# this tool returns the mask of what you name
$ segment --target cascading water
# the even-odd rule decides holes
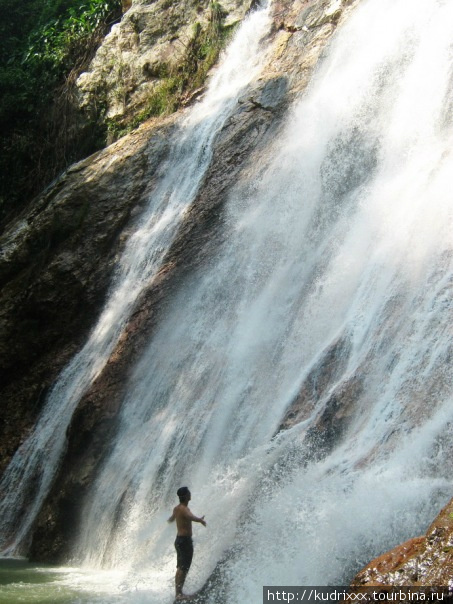
[[[289,113],[286,129],[274,144],[271,162],[256,166],[256,178],[231,190],[227,207],[226,238],[207,268],[197,270],[180,286],[131,378],[115,445],[85,504],[82,529],[75,553],[89,567],[125,568],[129,573],[130,602],[171,603],[174,567],[173,532],[165,522],[175,502],[175,489],[183,483],[192,487],[194,513],[206,514],[208,528],[196,527],[196,554],[186,587],[199,587],[213,576],[208,601],[238,604],[260,602],[262,585],[343,584],[368,558],[421,531],[449,495],[451,468],[448,452],[453,416],[453,383],[451,327],[453,300],[453,203],[448,189],[453,166],[451,85],[453,72],[453,4],[438,0],[363,0],[336,38],[309,89]],[[295,413],[300,421],[288,429],[278,431],[289,408],[297,400],[305,402]],[[132,240],[130,251],[138,239],[150,249],[146,226]],[[146,598],[132,591],[138,575],[146,588]]]
[[[287,129],[275,144],[270,164],[257,166],[258,179],[230,192],[225,242],[214,258],[180,287],[130,381],[116,444],[87,502],[77,553],[87,564],[147,571],[150,602],[170,601],[174,564],[171,532],[164,521],[175,501],[176,487],[188,483],[194,492],[192,509],[207,516],[208,528],[197,530],[196,559],[188,584],[199,588],[210,576],[216,577],[209,598],[235,604],[261,601],[261,585],[342,584],[371,556],[420,531],[450,494],[447,440],[453,418],[451,350],[453,267],[453,208],[448,183],[453,169],[451,107],[453,5],[444,1],[416,0],[409,9],[405,0],[364,0],[338,36],[306,95],[290,112]],[[289,406],[304,391],[306,406],[298,411],[301,421],[289,429],[277,432]]]
[[[196,105],[183,122],[167,163],[162,170],[160,182],[152,194],[147,208],[136,231],[128,243],[120,263],[110,297],[86,345],[64,370],[50,394],[43,413],[31,435],[17,451],[0,484],[0,492],[6,494],[0,504],[1,534],[0,549],[7,555],[19,553],[51,484],[65,445],[66,431],[74,410],[84,393],[105,365],[124,328],[139,294],[158,272],[162,261],[174,238],[185,211],[193,201],[210,161],[214,138],[230,114],[243,90],[258,73],[265,54],[261,42],[269,26],[268,9],[261,9],[245,22],[224,58],[221,67],[213,77],[204,100]]]

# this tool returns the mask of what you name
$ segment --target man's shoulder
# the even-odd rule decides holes
[[[177,504],[179,505],[175,506],[174,511],[173,509],[174,514],[184,514],[187,509],[187,507],[181,504]]]
[[[190,510],[187,505],[180,504],[174,508],[174,513],[181,516],[190,516],[191,514]]]

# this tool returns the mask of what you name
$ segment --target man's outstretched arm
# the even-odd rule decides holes
[[[206,521],[204,520],[204,516],[200,517],[195,516],[189,509],[186,509],[185,514],[186,517],[191,520],[191,521],[200,523],[204,526],[206,527]]]

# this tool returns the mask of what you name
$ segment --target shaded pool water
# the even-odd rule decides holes
[[[0,604],[102,604],[107,602],[114,604],[126,601],[130,586],[122,585],[122,577],[116,572],[91,572],[75,568],[65,567],[55,567],[34,564],[25,559],[0,559]]]

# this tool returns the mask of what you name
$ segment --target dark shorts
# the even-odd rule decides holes
[[[181,536],[177,536],[175,542],[175,547],[177,554],[177,568],[182,570],[188,572],[191,565],[193,554],[193,542],[191,537]]]

